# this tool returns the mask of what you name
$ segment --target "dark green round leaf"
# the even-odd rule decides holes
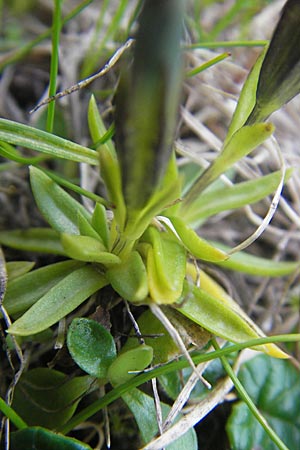
[[[41,450],[91,450],[91,447],[86,444],[79,441],[73,438],[63,436],[40,427],[33,427],[20,430],[11,434],[11,443],[10,450],[28,450],[30,449]]]
[[[81,369],[93,376],[97,378],[105,378],[109,367],[116,358],[116,350],[113,338],[109,332],[104,327],[94,320],[83,318],[75,318],[72,322],[69,328],[67,339],[68,348],[72,357]]]
[[[247,391],[263,415],[267,420],[274,430],[290,450],[295,450],[300,448],[300,381],[299,372],[289,361],[270,358],[265,355],[259,355],[244,365],[240,372],[239,377]],[[227,431],[230,441],[232,450],[250,450],[254,448],[258,448],[272,450],[277,450],[278,447],[273,443],[262,427],[249,410],[245,403],[239,402],[233,407],[233,411],[229,419],[227,426]]]

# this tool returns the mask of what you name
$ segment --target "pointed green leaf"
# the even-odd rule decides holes
[[[12,315],[25,311],[44,295],[53,287],[71,273],[81,267],[84,264],[76,261],[65,261],[53,264],[50,264],[45,267],[40,268],[13,280],[9,280],[7,290],[4,301],[4,305],[8,313]]]
[[[225,339],[231,342],[244,342],[251,339],[264,336],[262,332],[230,296],[223,291],[218,285],[206,276],[207,279],[202,279],[200,288],[185,281],[183,294],[181,300],[186,300],[178,309],[180,312],[212,333]],[[256,348],[259,350],[267,353],[275,357],[284,358],[289,357],[274,345],[270,344]],[[215,295],[210,294],[206,289],[212,290]]]
[[[269,123],[261,123],[249,126],[245,126],[235,132],[229,141],[223,148],[221,153],[203,173],[183,199],[181,206],[181,210],[183,215],[192,208],[193,203],[203,190],[234,164],[253,150],[271,136],[275,129],[273,125]]]
[[[175,229],[179,237],[183,244],[190,254],[197,258],[205,261],[214,262],[223,261],[227,259],[228,255],[223,251],[215,247],[205,240],[199,237],[197,233],[185,224],[185,222],[178,217],[170,217],[171,222]]]
[[[106,210],[104,206],[98,203],[97,203],[94,210],[92,217],[92,225],[101,238],[106,248],[108,248],[109,242],[109,234],[108,221],[106,213]]]
[[[108,369],[116,357],[116,349],[113,337],[103,326],[94,320],[83,318],[75,318],[72,322],[68,330],[67,343],[69,351],[73,359],[79,367],[90,375],[97,378],[106,378]]]
[[[95,151],[82,146],[70,141],[38,129],[22,124],[4,119],[0,119],[0,140],[12,144],[28,148],[45,153],[56,158],[64,158],[72,161],[83,162],[94,165],[98,165],[98,155]]]
[[[12,261],[6,263],[6,267],[8,279],[10,282],[14,279],[26,274],[27,273],[31,271],[35,264],[34,262],[28,261]]]
[[[75,309],[89,297],[98,290],[106,285],[107,281],[99,271],[91,266],[86,266],[74,271],[58,283],[42,297],[22,316],[12,324],[8,331],[10,333],[24,336],[37,333],[46,329],[57,322]]]
[[[189,224],[191,227],[196,228],[206,219],[222,211],[227,211],[243,207],[243,206],[255,203],[261,200],[275,191],[279,184],[281,179],[281,174],[280,170],[256,179],[235,184],[231,186],[223,185],[223,187],[204,192],[194,201],[193,206],[184,217],[185,222]],[[286,179],[290,177],[291,171],[288,171]]]
[[[78,210],[88,220],[90,220],[90,216],[85,208],[58,185],[53,180],[40,170],[32,166],[30,169],[30,177],[31,185],[35,198],[37,204],[44,217],[47,221],[56,231],[77,234],[79,234],[78,221]]]
[[[80,261],[91,262],[95,262],[106,265],[116,264],[120,263],[120,258],[113,253],[107,252],[103,244],[97,239],[87,236],[81,236],[62,233],[61,238],[62,245],[66,253],[69,257]]]
[[[60,242],[60,237],[58,232],[52,229],[48,228],[31,228],[24,230],[0,231],[0,243],[7,246],[20,250],[32,252],[48,253],[52,254],[61,255],[65,255],[65,253]]]
[[[239,252],[232,255],[230,257],[227,261],[217,262],[216,264],[227,269],[241,272],[253,275],[271,277],[278,277],[288,275],[296,271],[299,266],[299,262],[285,261],[276,261],[254,255],[248,253],[243,251],[244,252]],[[229,253],[231,247],[225,246],[222,244],[216,243],[217,247],[218,246]]]

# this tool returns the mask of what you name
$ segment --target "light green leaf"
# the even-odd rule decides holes
[[[231,297],[224,292],[218,285],[207,277],[207,280],[199,278],[202,282],[200,288],[185,281],[184,285],[184,289],[181,301],[186,300],[177,309],[191,320],[197,323],[210,332],[231,342],[237,343],[264,336],[263,332],[254,323]],[[284,358],[289,357],[275,345],[270,344],[256,348],[259,350],[267,353],[275,357]],[[210,289],[214,294],[209,293],[206,289]]]
[[[183,215],[193,207],[193,204],[203,190],[234,164],[253,150],[271,136],[275,128],[271,123],[259,124],[243,127],[234,133],[229,141],[224,145],[220,154],[213,162],[203,173],[183,199],[180,210]]]
[[[109,268],[106,272],[106,277],[115,291],[123,298],[131,302],[136,303],[142,302],[148,296],[148,284],[146,268],[144,263],[140,255],[137,251],[132,251],[127,259],[116,266]]]
[[[97,165],[98,163],[98,155],[95,151],[82,146],[70,141],[38,129],[19,123],[0,118],[0,140],[12,144],[28,148],[45,153],[56,158],[61,158],[79,162],[84,162],[88,164]]]
[[[32,166],[30,168],[30,177],[31,185],[36,202],[42,214],[49,224],[57,231],[75,234],[79,234],[78,221],[78,211],[88,220],[92,219],[85,208],[58,185],[53,180],[40,170]]]
[[[184,217],[185,222],[189,224],[191,227],[195,228],[206,219],[222,211],[228,211],[252,204],[261,200],[275,191],[279,184],[281,179],[281,174],[280,170],[256,179],[235,184],[231,186],[224,185],[209,192],[208,191],[204,192],[194,201],[193,206]],[[286,178],[287,180],[293,171],[289,170]]]
[[[264,57],[267,50],[267,45],[264,50],[258,58],[255,64],[250,72],[248,76],[240,94],[238,102],[231,122],[228,131],[224,144],[225,146],[230,140],[236,131],[240,129],[245,123],[253,108],[255,104],[257,85],[260,72]]]
[[[106,248],[108,248],[109,242],[109,234],[108,221],[106,213],[106,210],[104,206],[98,203],[97,203],[94,210],[92,217],[92,225],[101,238]]]
[[[210,243],[203,239],[193,230],[187,226],[185,222],[178,217],[172,217],[171,215],[170,220],[183,244],[190,254],[197,258],[205,261],[214,262],[223,261],[229,257],[226,253],[210,244]]]
[[[276,277],[288,275],[296,271],[299,266],[299,262],[277,261],[253,255],[246,252],[239,252],[230,256],[228,260],[221,262],[217,262],[216,264],[227,269],[241,272],[259,276]],[[230,247],[218,243],[213,243],[225,251],[230,252]]]
[[[26,274],[26,273],[30,272],[33,267],[34,267],[35,263],[30,261],[12,261],[6,263],[6,268],[7,272],[8,280],[11,281],[14,279]]]
[[[239,377],[241,382],[261,412],[266,418],[274,430],[290,450],[300,448],[300,387],[299,372],[290,362],[272,359],[264,355],[260,355],[243,365],[239,373]],[[259,448],[271,450],[277,450],[278,447],[272,442],[262,427],[243,402],[238,402],[233,406],[233,410],[226,427],[232,450],[251,450],[254,448]]]
[[[24,230],[0,231],[0,243],[9,247],[21,250],[32,252],[37,252],[54,254],[59,255],[65,255],[65,253],[60,242],[60,237],[58,232],[52,229],[48,228],[31,228]]]
[[[171,233],[163,232],[159,232],[156,228],[151,226],[144,236],[150,244],[147,254],[147,265],[148,281],[150,296],[155,303],[162,304],[168,304],[173,303],[181,296],[186,269],[186,252],[184,248]]]
[[[50,290],[68,275],[82,266],[84,264],[76,261],[65,261],[53,264],[50,264],[45,267],[37,269],[29,273],[12,280],[9,279],[7,290],[4,301],[4,305],[8,313],[12,315],[25,311]]]
[[[74,271],[62,280],[51,289],[42,297],[22,316],[16,321],[12,325],[8,330],[9,333],[24,336],[37,333],[46,329],[57,322],[75,309],[89,297],[98,290],[105,286],[107,282],[103,275],[96,269],[91,266],[86,266]]]
[[[110,383],[114,386],[124,383],[146,368],[151,364],[153,357],[153,348],[145,344],[141,344],[136,348],[132,349],[120,354],[112,363],[109,368],[107,374]]]
[[[90,375],[97,378],[106,378],[108,369],[116,357],[116,349],[113,337],[101,324],[93,320],[85,318],[75,318],[72,322],[68,330],[67,339],[67,343],[69,351],[73,359],[79,367]]]
[[[100,264],[108,265],[117,264],[121,262],[120,258],[113,253],[107,252],[103,244],[97,239],[87,236],[72,235],[66,233],[62,233],[61,238],[62,245],[67,255],[71,258],[76,259],[80,261],[91,262],[96,262]]]

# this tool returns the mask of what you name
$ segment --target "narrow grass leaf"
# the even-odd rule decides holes
[[[66,159],[77,162],[84,162],[93,165],[98,165],[98,156],[97,152],[70,141],[38,129],[22,124],[4,119],[0,119],[0,140],[4,141],[11,144],[20,146],[44,153],[53,157]]]

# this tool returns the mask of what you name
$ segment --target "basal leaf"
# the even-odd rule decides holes
[[[182,300],[187,300],[177,309],[183,314],[193,321],[197,323],[206,330],[231,342],[244,342],[251,339],[264,336],[264,334],[229,295],[225,293],[220,286],[204,273],[200,274],[200,284],[201,288],[185,282]],[[288,358],[288,355],[281,351],[276,345],[270,344],[256,348],[277,358]]]
[[[69,257],[80,261],[91,262],[96,262],[100,264],[108,265],[112,265],[120,263],[120,258],[114,254],[107,251],[104,246],[99,239],[95,239],[91,237],[64,233],[61,233],[61,239],[62,245],[66,253]]]
[[[278,261],[253,255],[247,252],[242,251],[234,254],[230,256],[228,260],[215,263],[227,269],[241,272],[259,276],[275,277],[284,276],[292,273],[297,270],[299,266],[299,262],[285,261]],[[222,245],[224,244],[214,243],[219,247],[225,251],[230,252],[230,247]]]
[[[14,279],[26,274],[27,273],[31,271],[35,264],[34,262],[30,261],[12,261],[6,263],[6,267],[8,279],[11,281]]]
[[[92,219],[85,208],[65,191],[43,172],[35,167],[30,167],[30,177],[31,185],[36,202],[42,214],[47,221],[56,231],[68,233],[79,234],[78,221],[78,211],[88,220]]]
[[[79,367],[90,375],[97,378],[106,378],[108,369],[116,357],[116,349],[113,337],[101,324],[93,320],[85,318],[75,318],[72,322],[68,330],[67,341],[68,348],[71,355],[74,360]]]
[[[9,231],[0,231],[0,243],[9,247],[24,251],[46,253],[60,255],[66,255],[63,249],[60,241],[60,237],[58,232],[52,229],[48,228],[29,228],[25,230],[20,229]]]
[[[239,373],[240,380],[260,411],[267,419],[269,423],[290,450],[300,448],[300,384],[299,371],[291,363],[266,357],[265,355],[260,355],[244,364]],[[254,448],[259,448],[271,450],[277,450],[278,447],[273,443],[260,424],[253,416],[246,405],[242,402],[238,402],[233,406],[233,410],[226,427],[232,450],[251,450]]]
[[[8,330],[9,333],[24,336],[37,333],[46,329],[57,322],[75,309],[90,296],[108,283],[103,275],[91,266],[86,266],[74,271],[68,275],[51,289],[42,297],[23,315],[16,321],[12,325]]]
[[[106,272],[106,276],[114,290],[123,298],[134,303],[142,302],[148,296],[148,284],[146,268],[144,263],[140,255],[137,251],[132,251],[127,259],[119,264],[110,268]]]
[[[22,312],[26,310],[47,293],[50,289],[56,285],[68,275],[81,267],[83,263],[70,260],[53,264],[37,269],[12,280],[9,279],[7,290],[4,301],[4,305],[8,313],[12,315]]]
[[[172,217],[171,215],[170,220],[183,244],[190,254],[199,259],[206,261],[215,262],[227,260],[228,256],[226,253],[210,244],[210,243],[200,237],[194,230],[187,226],[185,222],[178,217]]]

